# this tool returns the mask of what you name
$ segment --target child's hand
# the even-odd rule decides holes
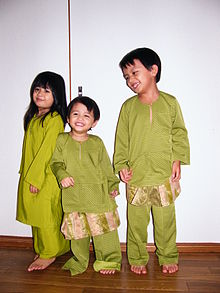
[[[174,161],[172,167],[172,181],[175,182],[179,181],[181,178],[181,170],[180,161]]]
[[[67,177],[63,179],[62,178],[61,182],[60,182],[62,187],[66,188],[72,186],[74,186],[74,179],[71,177]]]
[[[128,183],[129,179],[130,181],[133,175],[133,173],[132,169],[128,170],[129,169],[123,169],[119,172],[121,180],[125,183]]]
[[[110,192],[111,197],[114,198],[119,194],[117,190],[112,190],[114,191]]]
[[[39,190],[34,186],[30,184],[30,188],[29,188],[31,193],[35,193],[34,194],[39,192]]]

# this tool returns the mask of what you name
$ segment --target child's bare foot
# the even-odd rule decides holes
[[[115,274],[115,270],[100,270],[99,272],[102,274]]]
[[[167,265],[162,265],[162,272],[166,274],[168,273],[170,274],[174,273],[178,271],[178,264],[169,264]]]
[[[36,254],[34,258],[35,261],[38,257],[39,259],[39,255]]]
[[[34,262],[32,262],[28,268],[29,273],[30,272],[36,270],[43,270],[45,269],[54,262],[56,258],[55,257],[53,258],[47,259],[43,259],[39,257],[35,259]]]
[[[147,274],[147,270],[145,266],[139,266],[131,265],[131,271],[137,274]]]

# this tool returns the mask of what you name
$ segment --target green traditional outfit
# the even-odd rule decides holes
[[[176,246],[176,225],[174,201],[180,192],[179,182],[173,183],[170,178],[172,171],[172,164],[175,160],[179,160],[183,164],[189,164],[190,162],[188,137],[180,107],[175,97],[160,91],[158,99],[151,105],[141,103],[138,96],[134,96],[127,100],[122,106],[118,122],[116,133],[114,160],[114,167],[116,173],[125,168],[133,170],[133,175],[127,186],[128,212],[128,235],[127,239],[128,251],[128,260],[131,265],[146,265],[149,257],[146,250],[147,234],[147,228],[150,218],[149,214],[151,210],[153,216],[156,247],[160,265],[178,263],[178,254]]]
[[[96,271],[104,269],[111,269],[120,270],[121,258],[120,246],[117,229],[120,223],[115,200],[111,197],[110,192],[118,190],[119,180],[114,174],[112,168],[111,163],[104,145],[101,139],[94,135],[89,135],[88,139],[83,142],[79,142],[73,139],[69,133],[63,133],[58,136],[55,150],[51,162],[51,168],[57,178],[59,185],[63,178],[72,177],[74,180],[74,187],[62,188],[62,201],[64,212],[64,217],[61,230],[67,239],[71,239],[71,248],[74,255],[64,266],[63,268],[71,271],[72,276],[83,272],[87,269],[89,260],[89,248],[91,236],[93,240],[96,256],[96,260],[93,266]]]
[[[50,168],[50,162],[55,146],[58,134],[64,130],[63,122],[60,115],[57,112],[47,115],[42,126],[41,117],[34,116],[30,122],[24,136],[21,164],[19,174],[20,172],[20,178],[18,190],[17,213],[16,219],[21,222],[32,226],[35,252],[42,258],[48,259],[63,254],[69,250],[69,243],[64,238],[60,231],[60,227],[62,219],[61,192],[55,177]],[[40,191],[37,193],[30,193],[30,185],[34,186]]]

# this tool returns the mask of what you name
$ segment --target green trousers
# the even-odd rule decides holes
[[[178,253],[176,245],[176,225],[175,208],[174,203],[166,207],[146,206],[148,205],[140,206],[135,206],[128,203],[128,219],[127,242],[127,248],[128,260],[130,265],[146,265],[149,259],[148,253],[146,249],[147,239],[147,229],[150,219],[150,212],[152,211],[154,230],[154,237],[156,248],[156,252],[160,265],[169,264],[178,264]]]
[[[112,231],[101,235],[92,237],[93,242],[94,246],[95,254],[96,259],[93,265],[94,270],[98,272],[103,269],[111,269],[120,271],[121,263],[121,258],[122,260],[121,253],[120,244],[117,230]],[[71,240],[71,249],[74,256],[67,261],[63,267],[64,270],[70,270],[71,275],[76,275],[82,273],[87,269],[89,262],[89,255],[90,237],[86,237],[78,240]]]
[[[64,237],[60,231],[58,227],[48,228],[44,228],[32,227],[32,231],[34,243],[34,249],[36,253],[37,254],[42,258],[47,259],[58,256],[64,254],[70,250],[70,242],[64,239]]]

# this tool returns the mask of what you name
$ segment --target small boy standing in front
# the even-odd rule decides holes
[[[117,229],[120,223],[115,197],[119,194],[118,186],[120,181],[114,173],[110,160],[103,142],[100,137],[88,133],[88,131],[95,127],[100,117],[100,112],[98,106],[95,101],[90,98],[85,96],[74,98],[70,103],[67,110],[67,120],[72,130],[68,133],[61,133],[58,137],[55,150],[51,162],[51,168],[57,179],[62,189],[62,200],[64,216],[61,230],[66,239],[71,240],[71,249],[73,253],[73,257],[68,260],[62,268],[66,270],[70,270],[72,276],[82,273],[87,269],[89,261],[89,255],[90,239],[92,238],[94,246],[96,260],[93,265],[94,270],[103,274],[113,274],[117,271],[120,271],[121,263],[121,255],[120,244]]]
[[[163,273],[175,273],[178,269],[178,253],[176,245],[176,224],[174,200],[180,193],[179,181],[181,176],[181,164],[190,164],[189,146],[188,137],[180,107],[175,97],[158,90],[157,83],[160,79],[161,69],[161,62],[159,56],[152,50],[148,48],[139,48],[127,54],[119,64],[127,85],[136,95],[126,100],[122,106],[118,122],[115,141],[114,164],[115,172],[119,173],[121,180],[127,184],[128,218],[127,245],[128,260],[132,271],[137,274],[147,274],[146,266],[149,258],[146,248],[147,238],[147,229],[150,219],[150,212],[152,212],[154,228],[154,236],[156,247],[156,252]]]

